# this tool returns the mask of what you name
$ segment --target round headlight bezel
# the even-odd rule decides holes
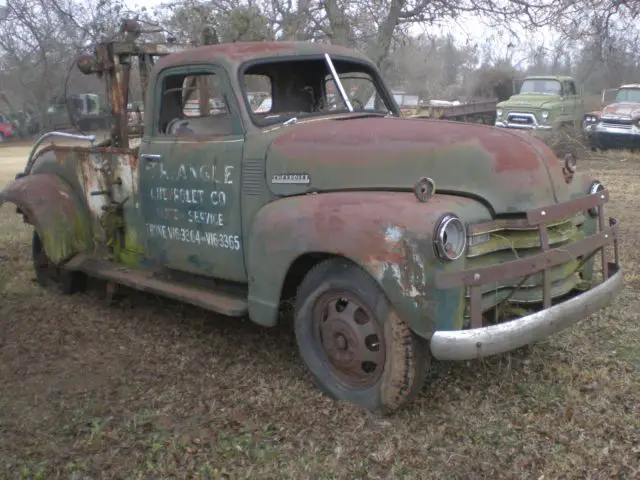
[[[594,180],[591,184],[589,188],[589,195],[593,195],[597,194],[597,193],[605,190],[605,188],[603,184],[598,180]],[[594,218],[597,217],[598,213],[597,208],[593,207],[588,210],[589,215]]]
[[[467,230],[464,224],[460,218],[453,214],[448,213],[443,215],[437,224],[434,236],[434,243],[437,256],[442,260],[451,261],[457,260],[463,256],[466,251],[467,245]]]
[[[500,117],[501,119],[503,112],[502,108],[497,108],[496,111],[496,115],[499,119]]]
[[[605,190],[604,185],[598,180],[594,180],[590,186],[589,191],[589,195],[593,195],[601,191]]]
[[[549,116],[549,111],[547,110],[542,110],[541,115],[541,116],[543,120],[547,120]]]

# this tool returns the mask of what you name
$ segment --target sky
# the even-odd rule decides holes
[[[478,17],[472,14],[464,14],[455,22],[445,22],[438,26],[415,25],[410,29],[410,33],[416,36],[425,32],[431,34],[451,34],[461,46],[468,41],[472,44],[481,42],[492,37],[496,45],[504,45],[504,51],[498,53],[503,55],[507,53],[507,46],[510,42],[515,46],[512,52],[514,64],[523,61],[529,48],[521,39],[526,39],[528,44],[534,41],[538,46],[551,39],[551,32],[541,30],[534,33],[526,32],[522,29],[518,29],[517,37],[505,32],[501,32],[484,25]],[[149,8],[160,5],[164,0],[130,0],[126,3],[132,8],[136,6],[140,7],[145,6]]]

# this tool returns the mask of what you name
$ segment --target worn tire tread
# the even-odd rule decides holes
[[[359,405],[380,415],[389,415],[414,400],[421,391],[424,384],[430,359],[427,341],[417,336],[396,314],[378,283],[365,271],[355,264],[345,259],[333,257],[322,261],[311,268],[298,287],[294,317],[297,326],[298,317],[306,299],[322,287],[327,278],[331,278],[334,274],[332,270],[342,267],[347,276],[352,276],[353,280],[365,285],[364,289],[373,289],[377,299],[376,303],[383,302],[387,315],[387,319],[378,319],[384,331],[387,358],[383,374],[375,388],[379,389],[377,401],[370,405]],[[321,390],[331,398],[338,398],[306,363],[305,367]],[[301,346],[296,325],[296,338],[301,349]],[[375,311],[377,305],[368,305]]]

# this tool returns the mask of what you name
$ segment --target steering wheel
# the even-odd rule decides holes
[[[187,123],[189,122],[184,118],[176,117],[168,122],[165,131],[168,134],[172,134],[174,129],[177,125],[180,122],[184,121]]]

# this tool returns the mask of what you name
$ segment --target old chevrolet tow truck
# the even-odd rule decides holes
[[[403,118],[374,63],[355,51],[327,44],[275,42],[219,44],[186,49],[142,42],[140,29],[129,21],[119,38],[98,45],[93,56],[79,58],[77,65],[84,73],[104,76],[115,125],[108,140],[92,145],[93,137],[76,136],[83,146],[43,145],[51,133],[36,143],[23,171],[0,194],[0,202],[12,202],[33,228],[33,260],[38,280],[69,294],[83,287],[87,275],[183,301],[226,316],[245,317],[266,328],[278,323],[280,303],[295,296],[294,326],[301,357],[320,387],[332,396],[374,411],[390,412],[411,400],[420,391],[430,359],[463,360],[498,354],[535,342],[578,322],[610,303],[623,284],[618,258],[618,224],[604,215],[610,192],[599,182],[577,171],[574,159],[558,159],[541,141],[519,132],[475,124]],[[131,125],[126,109],[132,66],[138,64],[145,101],[143,126]],[[268,111],[255,112],[248,99],[250,92],[270,92],[272,101]],[[327,108],[327,88],[339,92],[339,106]],[[376,102],[365,108],[373,92]]]

